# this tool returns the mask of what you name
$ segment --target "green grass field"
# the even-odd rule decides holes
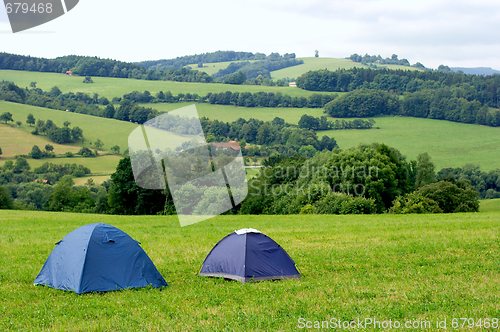
[[[16,128],[9,125],[0,124],[0,145],[3,153],[1,157],[6,158],[10,158],[19,155],[28,154],[34,145],[38,145],[42,150],[48,143],[54,147],[54,153],[58,154],[62,154],[66,152],[71,152],[75,153],[79,151],[80,147],[68,145],[64,145],[56,144],[44,137],[32,135],[29,131],[33,130],[24,123],[22,128]]]
[[[109,175],[115,172],[118,163],[122,157],[114,155],[108,155],[104,156],[100,156],[95,158],[54,158],[38,160],[29,159],[30,167],[35,168],[40,166],[47,162],[55,164],[79,164],[89,168],[93,175],[100,176]]]
[[[481,200],[480,203],[480,211],[483,212],[500,212],[500,199],[488,199],[486,200]]]
[[[378,320],[427,320],[431,322],[456,317],[471,317],[475,319],[498,316],[499,255],[498,236],[500,229],[499,212],[444,215],[305,216],[223,216],[181,229],[174,217],[141,216],[130,217],[11,211],[0,211],[0,252],[0,330],[7,330],[160,330],[164,331],[213,330],[295,330],[300,317],[309,320],[328,320],[333,317],[348,321],[372,317]],[[57,241],[79,226],[95,222],[110,223],[122,229],[140,242],[169,284],[167,288],[131,290],[99,294],[79,295],[32,285],[34,280]],[[213,246],[226,234],[243,227],[253,227],[261,230],[278,242],[293,258],[302,274],[302,279],[241,284],[237,282],[201,277],[197,275],[205,257]]]
[[[223,69],[226,69],[231,63],[236,62],[242,62],[246,60],[241,60],[243,61],[230,61],[226,62],[208,63],[203,63],[203,68],[198,68],[198,64],[190,64],[186,66],[192,68],[190,69],[201,71],[207,73],[208,75],[212,75]],[[254,60],[249,60],[249,62],[252,62],[256,60]]]
[[[438,170],[444,167],[459,167],[469,163],[480,165],[483,170],[489,170],[499,168],[500,152],[500,128],[489,127],[438,120],[403,117],[375,117],[376,125],[381,129],[359,130],[342,130],[319,132],[320,136],[325,134],[335,138],[342,149],[358,145],[362,143],[366,144],[376,142],[385,143],[398,149],[410,159],[415,159],[418,154],[425,152],[429,153]]]
[[[109,175],[104,175],[102,176],[93,176],[78,178],[74,178],[74,182],[76,186],[83,186],[87,184],[88,180],[92,179],[92,180],[96,185],[100,185],[111,178],[110,177]]]
[[[54,121],[58,126],[62,126],[65,121],[71,122],[71,126],[78,126],[83,130],[84,138],[88,141],[94,142],[98,139],[102,140],[104,144],[104,149],[108,149],[115,145],[120,146],[122,152],[128,147],[127,139],[129,134],[137,125],[127,122],[81,114],[50,109],[26,105],[0,101],[0,113],[9,112],[13,114],[14,121],[20,121],[25,123],[27,115],[31,113],[37,119],[45,120],[50,119]],[[31,130],[25,126],[23,128],[28,134]]]
[[[324,115],[323,109],[315,108],[274,108],[252,107],[242,107],[227,105],[215,105],[202,103],[196,105],[199,115],[202,116],[227,122],[231,122],[241,118],[248,119],[253,118],[265,121],[270,121],[277,117],[282,117],[287,123],[297,124],[302,115],[306,114],[318,117]],[[162,112],[166,112],[192,104],[192,103],[155,103],[151,104],[142,104],[142,106],[150,107]]]
[[[251,85],[235,85],[212,83],[192,83],[168,81],[155,81],[128,79],[93,77],[94,83],[90,84],[83,83],[83,78],[78,76],[71,77],[63,74],[53,73],[46,73],[22,71],[0,70],[0,80],[5,80],[14,82],[22,87],[28,87],[31,82],[37,82],[37,87],[47,90],[57,85],[63,92],[80,92],[90,94],[97,93],[101,96],[110,98],[115,97],[120,97],[127,93],[137,90],[141,92],[147,90],[154,94],[160,91],[170,91],[175,95],[182,93],[196,93],[202,96],[210,93],[231,91],[236,92],[279,92],[293,96],[307,96],[317,92],[308,91],[296,88],[288,87],[275,87]]]
[[[296,78],[309,71],[321,70],[326,69],[331,71],[335,71],[341,69],[362,68],[368,68],[368,66],[363,64],[354,62],[350,59],[338,58],[323,58],[305,57],[307,58],[299,58],[304,61],[304,64],[281,69],[271,73],[272,79],[292,78]],[[405,70],[419,70],[415,68],[395,65],[379,65],[377,66],[396,70],[400,69]]]

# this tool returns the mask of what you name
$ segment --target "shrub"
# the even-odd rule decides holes
[[[439,206],[437,202],[416,192],[413,192],[396,198],[393,205],[389,211],[390,213],[401,214],[411,214],[434,213],[442,213],[443,211]]]
[[[307,204],[301,208],[300,213],[301,214],[313,214],[315,213],[315,209],[313,205],[309,204]]]
[[[83,148],[79,150],[78,154],[85,158],[96,157],[96,154],[91,150],[89,148],[83,147]]]
[[[321,214],[372,214],[377,213],[377,208],[374,200],[361,197],[355,197],[348,195],[331,192],[315,203],[316,213]]]
[[[443,212],[447,213],[460,212],[477,212],[479,209],[479,194],[467,183],[460,183],[460,187],[456,184],[446,181],[441,181],[426,185],[418,189],[417,193],[436,202]]]
[[[12,209],[13,207],[13,201],[11,196],[7,189],[3,187],[0,187],[0,209]]]

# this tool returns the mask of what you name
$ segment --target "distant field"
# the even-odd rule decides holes
[[[115,172],[117,166],[119,161],[123,157],[112,155],[105,156],[101,156],[94,158],[55,158],[38,160],[34,160],[30,159],[29,162],[33,168],[38,167],[47,162],[55,164],[79,164],[89,168],[93,175],[100,176],[109,175]]]
[[[191,69],[201,71],[207,73],[208,75],[212,75],[223,69],[226,69],[231,63],[238,62],[243,62],[248,61],[246,60],[241,60],[243,61],[230,61],[226,62],[208,63],[203,63],[203,68],[198,68],[198,64],[191,64],[187,66],[191,68]],[[248,60],[250,62],[255,61],[253,60]]]
[[[366,65],[354,62],[352,60],[340,58],[320,58],[309,57],[305,58],[299,58],[304,61],[304,64],[273,71],[271,75],[273,79],[292,78],[297,78],[308,71],[312,71],[326,69],[333,71],[341,69],[362,68],[369,68]],[[395,65],[379,65],[377,66],[395,70],[399,69],[406,70],[419,70],[415,68]]]
[[[328,135],[336,139],[341,148],[346,148],[358,145],[362,143],[371,143],[376,142],[385,143],[398,149],[410,159],[415,159],[418,154],[428,152],[431,156],[433,161],[438,169],[445,167],[459,167],[468,163],[479,164],[483,170],[488,170],[500,168],[500,128],[497,128],[438,120],[403,117],[380,117],[374,119],[380,129],[360,130],[343,130],[320,132],[319,135]]]
[[[212,119],[216,119],[221,121],[230,122],[237,120],[238,118],[242,118],[246,119],[253,118],[265,121],[270,121],[277,117],[282,118],[289,123],[297,124],[302,115],[306,114],[318,117],[324,114],[323,109],[315,108],[281,108],[241,107],[226,105],[215,105],[202,103],[196,105],[199,115]],[[155,103],[153,104],[143,104],[143,106],[150,107],[162,112],[166,112],[169,111],[192,104],[193,103]]]
[[[347,59],[337,58],[320,58],[309,57],[305,58],[299,58],[304,61],[304,64],[299,65],[285,68],[272,72],[271,75],[273,79],[291,78],[296,78],[309,71],[313,71],[317,70],[326,69],[333,71],[340,69],[348,69],[356,67],[362,68],[367,66],[352,61]]]
[[[499,212],[438,215],[296,216],[223,216],[181,229],[175,217],[155,216],[122,216],[16,211],[1,210],[0,255],[0,330],[32,331],[57,330],[187,331],[191,330],[208,331],[295,331],[301,317],[309,321],[337,318],[347,322],[374,318],[378,321],[428,320],[434,324],[445,319],[450,323],[453,317],[489,318],[498,317],[499,235]],[[169,285],[163,289],[144,289],[81,295],[32,285],[55,243],[75,228],[94,222],[108,223],[122,229],[141,244]],[[303,277],[295,280],[269,281],[243,284],[238,282],[197,276],[202,262],[214,245],[227,234],[244,227],[255,228],[267,234],[280,244],[294,260]]]
[[[375,117],[376,125],[381,129],[359,130],[343,130],[320,132],[319,136],[326,134],[336,139],[341,148],[346,148],[363,143],[382,142],[399,149],[409,158],[414,159],[419,153],[428,152],[438,168],[447,167],[457,167],[469,163],[479,164],[485,170],[498,168],[500,157],[500,128],[457,123],[445,121],[404,117]],[[127,137],[137,125],[121,121],[90,116],[0,101],[0,112],[11,111],[15,120],[24,121],[29,113],[33,113],[36,119],[51,119],[60,125],[66,120],[83,129],[85,138],[94,142],[98,137],[104,142],[106,150],[117,143],[123,152],[127,147]],[[240,117],[270,120],[277,116],[282,117],[290,123],[296,123],[301,116],[306,113],[316,116],[322,116],[322,109],[286,109],[250,108],[203,104],[197,105],[200,115],[225,121],[233,121]],[[148,105],[163,111],[167,111],[187,105],[187,102],[177,104],[154,104]]]
[[[181,93],[196,93],[200,95],[205,95],[209,93],[232,91],[237,92],[279,92],[293,96],[307,96],[318,92],[306,91],[301,89],[288,87],[274,87],[251,85],[235,85],[211,83],[191,83],[167,81],[155,81],[113,78],[93,77],[94,83],[90,84],[83,83],[83,78],[78,76],[71,77],[63,74],[4,70],[0,70],[0,80],[5,80],[14,82],[22,87],[28,87],[31,81],[37,82],[37,87],[47,90],[57,85],[64,92],[80,92],[90,94],[97,93],[108,98],[119,97],[134,90],[141,91],[147,90],[154,94],[160,91],[170,91],[175,95]]]
[[[88,180],[92,179],[96,185],[100,185],[107,180],[111,179],[109,175],[104,175],[102,176],[92,176],[79,178],[75,178],[74,181],[75,185],[78,186],[82,186],[86,184],[87,184]]]
[[[9,158],[18,155],[25,155],[29,153],[34,145],[38,145],[42,150],[48,143],[54,147],[54,153],[58,154],[62,154],[66,152],[71,152],[75,153],[79,151],[80,147],[76,146],[56,144],[42,136],[35,136],[29,132],[33,129],[23,122],[23,128],[15,128],[8,125],[0,124],[0,147],[3,153],[0,158]],[[0,105],[0,113],[3,112]]]
[[[481,200],[480,205],[480,212],[500,212],[500,199],[490,199],[486,200]]]
[[[57,125],[62,126],[65,121],[71,122],[71,126],[79,126],[83,131],[85,139],[93,142],[100,138],[104,143],[104,149],[108,149],[115,145],[120,146],[122,152],[128,147],[127,139],[129,134],[137,125],[127,122],[68,112],[26,105],[0,101],[0,113],[7,112],[11,112],[15,121],[20,121],[25,122],[28,114],[32,113],[37,120],[40,119],[45,120],[50,119],[54,121]],[[24,129],[27,130],[26,126]]]

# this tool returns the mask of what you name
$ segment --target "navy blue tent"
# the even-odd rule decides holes
[[[138,288],[150,285],[154,287],[168,286],[166,282],[147,255],[137,242],[124,232],[112,226],[98,223],[84,226],[68,234],[62,241],[58,242],[35,281],[35,285],[43,285],[58,289],[72,291],[79,294],[83,293],[111,291],[129,288]]]
[[[296,268],[294,262],[286,252],[273,240],[264,234],[254,229],[241,229],[230,234],[217,243],[205,259],[200,272],[200,276],[220,277],[231,279],[243,282],[264,280],[294,278],[299,278],[300,274]]]

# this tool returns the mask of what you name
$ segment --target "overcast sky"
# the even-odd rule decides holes
[[[133,1],[81,0],[77,7],[62,17],[29,31],[13,34],[10,29],[4,7],[0,5],[0,51],[38,56],[51,57],[71,54],[94,55],[128,61],[166,58],[218,50],[232,50],[258,52],[294,52],[299,56],[313,56],[315,48],[319,50],[322,57],[346,57],[353,53],[390,55],[395,53],[413,63],[419,61],[429,67],[436,67],[440,64],[455,66],[487,66],[500,69],[500,1],[496,0],[209,0],[184,0],[180,1],[150,0]]]

